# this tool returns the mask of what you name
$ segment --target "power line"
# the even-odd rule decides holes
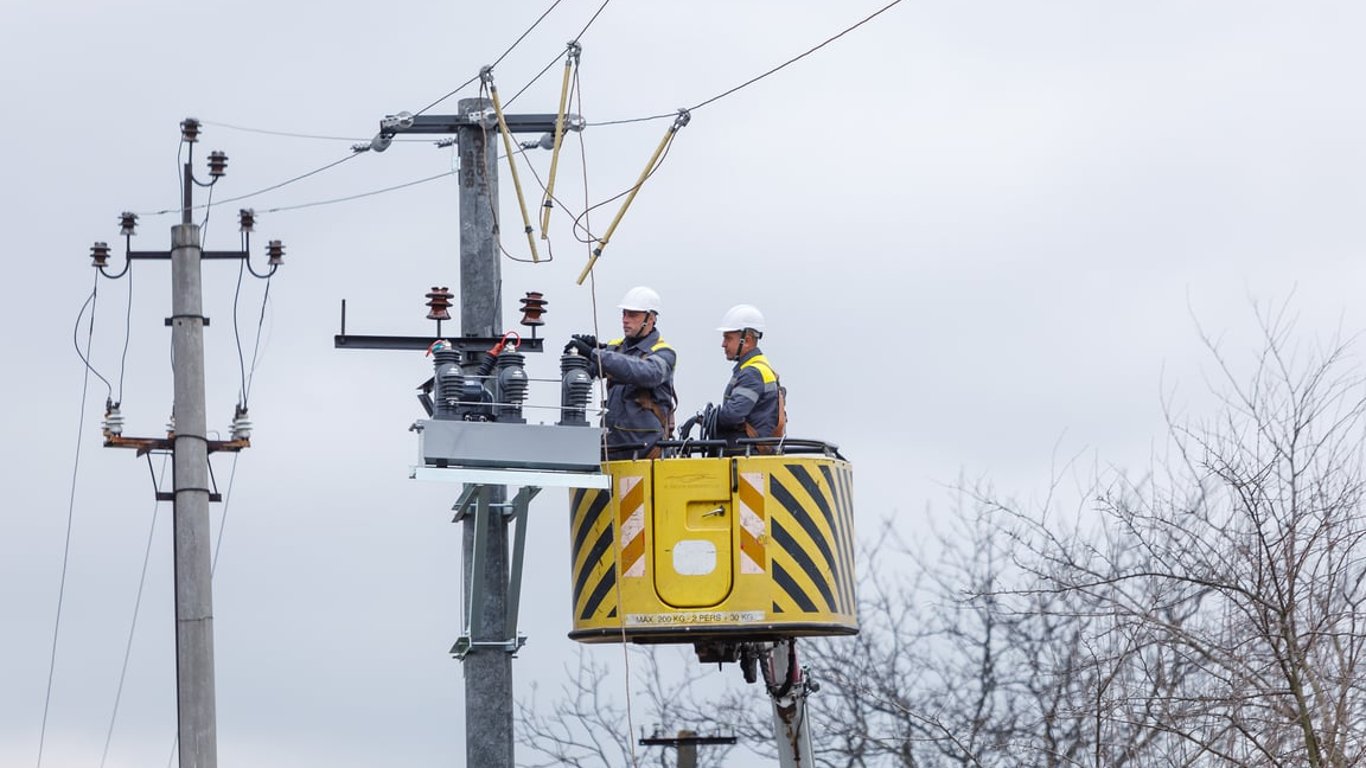
[[[359,156],[362,153],[353,153],[315,169],[250,193],[192,207],[191,210],[197,210],[207,208],[213,205],[222,205],[240,201],[276,190],[330,169]],[[156,216],[181,212],[183,207],[176,207],[151,212],[139,213],[138,216]]]
[[[574,38],[575,42],[579,41],[596,20],[611,1],[612,0],[605,0],[598,8],[593,15],[580,31],[576,37]]]
[[[690,108],[692,112],[697,110],[763,79],[808,56],[870,21],[903,1],[904,0],[893,0],[891,2],[849,27],[802,53],[743,83],[722,93],[712,97]]]
[[[126,368],[126,361],[131,339],[131,322],[133,298],[133,271],[130,267],[127,273],[128,283],[128,292],[125,323],[125,338],[120,363],[118,398],[119,403],[123,402],[124,376]]]
[[[109,726],[99,768],[103,768],[106,762],[114,731],[129,663],[150,558],[160,501],[156,500],[153,507],[151,524],[149,530],[131,621]],[[160,481],[154,476],[155,487],[159,488],[164,478],[170,455],[163,455]],[[149,470],[152,457],[148,453]]]
[[[290,138],[355,143],[363,142],[368,143],[372,139],[365,137],[349,137],[285,131],[244,126],[214,121],[201,120],[201,125],[223,128],[244,132]],[[427,139],[401,138],[395,141],[420,142],[427,142]]]
[[[552,11],[559,5],[562,0],[554,0],[550,6],[495,60],[491,66],[495,67],[505,59],[540,23]],[[452,90],[416,112],[414,116],[421,115],[458,93],[479,79],[479,75],[477,74]]]
[[[367,192],[336,198],[294,205],[277,207],[263,210],[262,213],[272,213],[289,211],[339,203],[381,194],[425,183],[454,175],[459,171],[451,170],[434,175],[408,182]]]
[[[49,671],[47,681],[36,766],[41,767],[56,662],[60,625],[69,559],[71,535],[74,517],[74,507],[81,450],[81,438],[85,430],[85,419],[90,373],[94,372],[88,361],[89,353],[93,340],[94,314],[93,306],[98,291],[93,287],[90,297],[83,306],[77,320],[77,331],[86,306],[92,306],[88,329],[86,351],[82,358],[85,365],[79,410],[77,438],[70,489],[59,589],[50,655]],[[95,284],[98,285],[99,273],[95,272]],[[81,350],[77,344],[78,355]]]
[[[113,389],[109,381],[94,368],[90,361],[90,345],[88,340],[86,351],[82,352],[79,343],[79,333],[81,321],[88,307],[91,313],[90,322],[90,335],[93,336],[94,314],[94,306],[97,298],[98,272],[96,272],[96,286],[92,287],[92,291],[79,311],[73,331],[73,345],[78,355],[87,369],[88,373],[92,373],[104,383],[108,392],[108,396],[112,399]]]
[[[893,0],[891,2],[870,14],[859,21],[800,54],[791,58],[772,68],[736,86],[700,102],[694,106],[690,107],[688,111],[696,111],[761,80],[812,54],[867,23],[902,2],[904,0]],[[677,112],[670,112],[641,117],[586,123],[584,127],[600,127],[652,121],[675,117]]]

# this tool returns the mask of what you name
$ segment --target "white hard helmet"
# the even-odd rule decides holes
[[[725,313],[717,330],[723,331],[742,331],[746,329],[751,329],[761,334],[765,331],[765,321],[761,312],[754,305],[740,304],[731,308]]]
[[[626,292],[617,308],[625,310],[659,313],[661,304],[659,294],[654,290],[645,286],[636,286]]]

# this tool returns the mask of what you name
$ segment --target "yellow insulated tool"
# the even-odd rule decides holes
[[[581,56],[581,47],[575,40],[568,43],[559,107],[555,123],[551,161],[543,200],[540,224],[540,237],[544,240],[549,238],[547,232],[553,205],[553,192],[556,180],[558,160],[560,154],[563,138],[572,70],[577,67]]]
[[[507,125],[496,86],[493,82],[492,69],[487,66],[481,69],[480,76],[481,82],[488,87],[503,141],[516,193],[533,262],[539,262],[539,257],[517,169],[510,131]]]
[[[610,490],[579,489],[572,492],[573,630],[569,637],[584,642],[707,643],[717,641],[744,642],[806,636],[857,634],[852,469],[845,460],[827,455],[757,455],[728,457],[684,457],[603,463],[613,482]]]
[[[603,250],[607,245],[625,213],[630,206],[641,187],[657,167],[660,157],[671,142],[679,129],[687,125],[690,120],[690,112],[686,109],[679,109],[677,117],[661,140],[635,185],[630,189],[621,207],[602,237],[598,239],[598,244],[577,279],[576,284],[581,285],[591,272]]]

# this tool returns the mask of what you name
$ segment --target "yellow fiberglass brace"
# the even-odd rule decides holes
[[[516,165],[510,130],[508,128],[501,105],[496,86],[493,81],[491,68],[485,67],[480,74],[481,80],[488,87],[503,141],[516,193],[533,262],[539,263],[539,257]]]

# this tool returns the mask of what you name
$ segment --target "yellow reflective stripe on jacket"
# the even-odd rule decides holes
[[[760,354],[753,357],[742,364],[741,369],[752,367],[757,368],[761,374],[762,379],[765,384],[771,384],[777,381],[777,376],[764,355]]]
[[[662,338],[650,348],[650,352],[656,352],[662,349],[674,349]],[[618,347],[623,346],[626,340],[623,336],[609,341],[607,345]]]

